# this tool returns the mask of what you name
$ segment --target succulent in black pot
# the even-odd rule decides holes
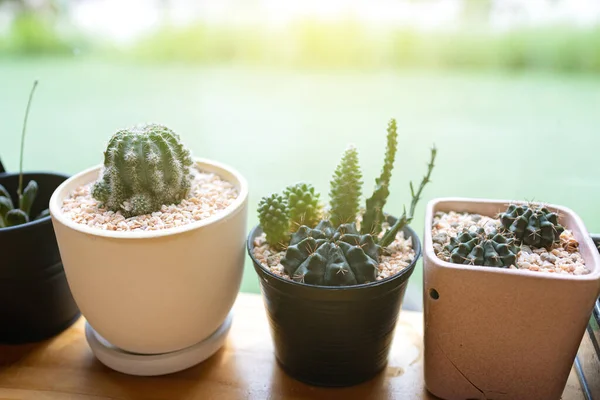
[[[259,280],[275,346],[275,355],[282,369],[295,379],[317,386],[350,386],[371,379],[386,366],[398,318],[408,281],[421,254],[419,237],[409,226],[425,185],[429,182],[436,155],[435,146],[431,151],[431,157],[426,174],[417,190],[410,184],[412,200],[409,211],[396,218],[383,212],[389,193],[389,185],[397,147],[397,123],[392,119],[388,127],[387,144],[384,166],[363,211],[359,207],[362,188],[362,178],[356,148],[347,149],[333,176],[330,193],[330,207],[326,210],[319,201],[319,195],[310,184],[302,183],[286,188],[281,194],[276,193],[262,198],[258,208],[260,224],[249,233],[247,246]]]
[[[12,344],[39,341],[59,333],[73,323],[80,316],[79,311],[72,297],[63,269],[55,236],[48,210],[49,199],[54,191],[68,176],[63,174],[44,172],[22,172],[23,151],[27,119],[33,95],[37,85],[35,81],[28,100],[21,141],[20,170],[18,174],[6,172],[0,162],[0,343]]]

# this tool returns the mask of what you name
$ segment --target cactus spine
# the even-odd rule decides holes
[[[101,177],[94,185],[92,195],[105,207],[115,212],[119,211],[126,217],[150,213],[160,210],[162,205],[177,204],[187,195],[191,186],[191,167],[193,163],[190,152],[182,143],[179,136],[166,126],[157,124],[147,124],[118,131],[112,137],[105,152],[104,167]]]
[[[361,195],[362,177],[358,161],[358,151],[351,145],[345,152],[333,175],[330,185],[330,203],[331,209],[330,214],[330,221],[335,227],[348,223],[352,223],[356,220],[359,208],[359,199]]]
[[[384,219],[383,209],[389,195],[389,184],[391,177],[397,149],[397,128],[395,119],[392,119],[389,123],[387,131],[387,143],[384,164],[381,174],[376,180],[376,187],[371,197],[366,200],[366,208],[361,225],[361,233],[364,234],[370,233],[376,236],[382,231],[382,223]]]

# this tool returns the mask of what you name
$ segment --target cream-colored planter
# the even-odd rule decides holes
[[[560,275],[529,271],[460,265],[442,261],[435,255],[432,244],[431,227],[434,214],[438,211],[472,212],[493,217],[506,208],[508,201],[453,198],[434,199],[428,204],[425,225],[424,256],[425,379],[428,390],[440,398],[451,400],[479,399],[558,400],[561,396],[596,299],[600,292],[600,257],[581,219],[570,209],[550,205],[548,209],[559,212],[559,222],[573,232],[580,245],[580,251],[591,273],[583,276]]]
[[[50,212],[69,285],[81,312],[97,332],[112,344],[126,351],[143,354],[154,354],[176,351],[193,345],[210,336],[225,320],[236,298],[241,282],[244,267],[248,188],[246,181],[239,173],[227,166],[209,160],[197,159],[197,164],[201,169],[214,172],[235,185],[239,191],[239,196],[229,208],[207,219],[183,226],[160,231],[138,232],[117,232],[95,229],[73,222],[61,212],[62,201],[74,189],[97,179],[102,166],[97,166],[73,176],[57,188],[50,201]]]

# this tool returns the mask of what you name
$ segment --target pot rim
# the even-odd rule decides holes
[[[247,237],[247,251],[255,267],[258,266],[266,275],[283,283],[300,288],[302,287],[314,290],[327,291],[342,291],[367,289],[384,285],[401,278],[407,274],[411,275],[419,259],[422,255],[422,244],[416,232],[407,224],[402,231],[408,231],[413,239],[413,248],[415,251],[415,257],[409,265],[397,274],[391,276],[378,281],[363,284],[344,286],[327,286],[310,284],[298,282],[284,278],[273,273],[264,267],[254,256],[253,252],[254,246],[253,239],[258,231],[262,229],[258,223],[250,232]],[[415,250],[415,237],[418,245]]]
[[[510,204],[517,204],[528,203],[524,201],[496,199],[460,197],[439,197],[429,201],[426,208],[425,231],[423,247],[424,247],[423,253],[425,257],[433,262],[437,267],[475,272],[475,273],[504,274],[519,276],[526,278],[532,278],[554,280],[587,281],[598,281],[600,278],[600,253],[597,251],[592,251],[592,260],[585,260],[586,264],[592,264],[597,267],[587,275],[579,275],[547,273],[518,269],[514,269],[480,266],[476,267],[444,261],[438,258],[433,249],[432,236],[432,223],[435,209],[440,203],[449,202],[460,202],[470,204],[494,204],[507,206]],[[572,210],[563,206],[539,202],[551,210],[557,211],[564,214],[569,214],[575,222],[575,226],[567,228],[572,231],[578,230],[582,233],[583,241],[579,244],[594,248],[593,242],[581,218]]]
[[[219,175],[224,179],[223,175],[230,175],[234,178],[229,181],[238,187],[238,197],[225,209],[206,219],[176,227],[150,231],[111,231],[94,228],[74,222],[61,211],[61,201],[73,188],[73,183],[85,175],[98,172],[103,168],[103,164],[98,164],[74,175],[62,183],[51,196],[49,209],[52,219],[73,230],[94,236],[116,239],[149,239],[176,235],[194,230],[223,221],[242,209],[247,200],[249,192],[247,180],[235,169],[228,165],[209,159],[194,157],[195,166],[206,169]],[[91,181],[82,184],[92,183]]]
[[[51,218],[49,215],[40,219],[27,222],[27,223],[15,226],[9,227],[0,228],[0,233],[6,233],[18,230],[29,229],[33,229],[38,226],[46,223],[50,222]],[[42,175],[53,176],[62,178],[69,179],[69,175],[63,173],[47,171],[28,171],[23,173],[24,178],[29,175]],[[11,176],[19,176],[19,172],[2,172],[0,175],[0,179],[5,178]]]

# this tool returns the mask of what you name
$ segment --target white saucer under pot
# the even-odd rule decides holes
[[[223,324],[233,305],[240,287],[244,267],[248,190],[247,182],[238,172],[228,166],[210,160],[196,159],[197,166],[202,170],[215,173],[238,188],[239,196],[228,208],[209,218],[189,224],[164,230],[135,232],[107,231],[76,223],[62,213],[61,208],[64,199],[76,188],[94,181],[98,178],[102,166],[94,167],[71,177],[57,188],[50,200],[50,211],[67,279],[74,298],[82,313],[96,332],[110,343],[125,352],[141,354],[160,354],[174,352],[198,344],[210,336]]]
[[[199,364],[212,356],[223,346],[232,323],[232,313],[230,313],[222,325],[206,339],[199,343],[184,349],[173,352],[153,355],[136,354],[124,351],[112,345],[98,334],[89,323],[86,323],[85,332],[87,342],[98,360],[111,369],[130,375],[145,376],[155,376],[169,374],[181,371]]]

